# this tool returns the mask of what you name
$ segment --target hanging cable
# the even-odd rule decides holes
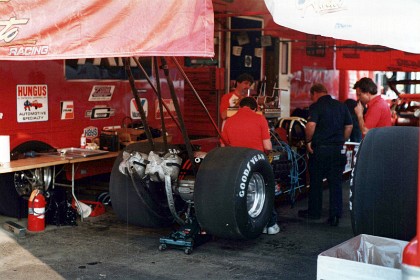
[[[273,144],[273,150],[282,151],[286,153],[288,161],[291,163],[291,167],[289,175],[290,181],[290,186],[289,190],[283,192],[280,188],[275,194],[277,196],[284,193],[289,193],[290,200],[293,208],[296,198],[296,190],[300,189],[299,180],[300,176],[306,171],[306,161],[303,155],[299,154],[295,151],[286,143],[282,141],[277,137],[276,133],[270,130],[271,137]],[[299,170],[299,166],[302,161],[302,170]]]

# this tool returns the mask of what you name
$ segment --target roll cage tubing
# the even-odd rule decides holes
[[[161,69],[163,69],[169,88],[172,100],[174,105],[178,120],[173,115],[167,105],[162,101],[162,97],[160,85],[160,80],[158,72],[157,58],[153,56],[154,70],[156,78],[156,87],[137,58],[133,57],[134,60],[137,66],[144,75],[158,99],[159,106],[162,125],[163,138],[165,150],[167,151],[167,144],[166,131],[163,114],[163,107],[175,123],[182,134],[184,142],[185,142],[189,160],[192,164],[192,169],[195,176],[197,172],[197,166],[194,160],[193,147],[187,133],[176,94],[172,80],[169,74],[168,66],[165,58],[161,56]],[[135,101],[139,112],[149,144],[154,150],[154,144],[152,134],[148,125],[146,116],[139,97],[139,94],[135,85],[134,77],[129,66],[129,59],[125,57],[124,62],[125,70],[127,74]],[[212,124],[216,130],[221,140],[226,143],[225,139],[221,135],[221,133],[217,125],[211,116],[207,108],[179,63],[175,57],[172,57],[172,60],[185,80],[191,88],[194,95],[206,113]]]
[[[128,58],[124,58],[124,66],[126,73],[127,73],[129,82],[132,90],[133,96],[135,100],[142,122],[148,141],[153,151],[154,147],[154,143],[152,139],[153,138],[149,127],[146,119],[146,115],[144,110],[141,104],[140,98],[139,98],[137,89],[136,89],[134,77],[130,68],[129,60]]]
[[[416,85],[420,84],[420,81],[418,80],[399,80],[395,81],[388,81],[387,83],[390,88],[398,95],[396,96],[404,95],[395,87],[398,85],[405,85],[403,86],[412,85]]]
[[[167,143],[167,137],[166,132],[167,132],[164,119],[163,105],[163,101],[158,103],[159,107],[160,115],[161,120],[162,134],[164,146],[165,151],[168,150]],[[156,83],[156,89],[157,89],[156,93],[159,101],[162,100],[161,92],[160,81],[159,71],[157,63],[157,58],[155,57],[153,57],[153,65],[155,73]]]

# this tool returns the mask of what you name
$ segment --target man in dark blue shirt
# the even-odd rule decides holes
[[[346,105],[332,98],[323,84],[314,84],[310,90],[311,98],[314,103],[309,108],[309,115],[305,130],[307,149],[309,156],[309,165],[310,185],[307,210],[300,210],[298,213],[300,217],[312,219],[320,219],[322,210],[322,191],[323,179],[327,178],[329,189],[329,199],[330,205],[328,222],[333,226],[337,226],[342,213],[342,176],[346,161],[346,151],[343,146],[345,141],[349,138],[353,127],[352,123],[352,119]]]
[[[359,126],[357,115],[355,114],[355,110],[354,110],[357,105],[357,101],[353,99],[348,99],[344,101],[344,103],[347,107],[351,115],[353,123],[353,128],[350,137],[350,142],[355,142],[360,143],[362,139],[362,133]]]

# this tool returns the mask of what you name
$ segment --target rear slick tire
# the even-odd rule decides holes
[[[122,174],[119,170],[119,166],[122,159],[123,152],[120,153],[115,162],[111,173],[109,189],[113,209],[119,218],[131,224],[143,227],[152,228],[159,228],[168,226],[172,224],[174,220],[170,212],[166,198],[164,189],[157,185],[146,191],[141,191],[142,197],[140,197],[135,188],[132,180],[130,176]],[[139,142],[127,146],[125,150],[130,151],[136,151],[148,154],[151,150],[150,145],[146,142]],[[163,144],[156,142],[154,151],[163,151]],[[139,181],[135,181],[138,188],[143,188]]]
[[[216,148],[208,153],[201,164],[197,174],[194,192],[194,203],[198,222],[203,230],[213,235],[223,238],[240,240],[253,239],[259,236],[271,217],[274,203],[274,177],[272,168],[266,157],[262,152],[248,148],[226,147],[224,148]]]
[[[417,192],[419,128],[415,127],[384,127],[370,130],[362,142],[356,155],[356,162],[350,185],[350,207],[352,227],[355,235],[366,234],[408,241],[416,235]]]

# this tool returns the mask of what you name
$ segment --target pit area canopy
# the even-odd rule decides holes
[[[214,20],[212,0],[71,0],[0,0],[0,60],[35,60],[142,56],[191,56],[210,57],[214,56]]]
[[[419,15],[420,7],[420,0],[402,0],[400,1],[390,0],[280,0],[264,0],[266,5],[276,24],[306,33],[347,40],[355,41],[363,44],[372,45],[379,45],[412,53],[420,53],[420,19]]]

